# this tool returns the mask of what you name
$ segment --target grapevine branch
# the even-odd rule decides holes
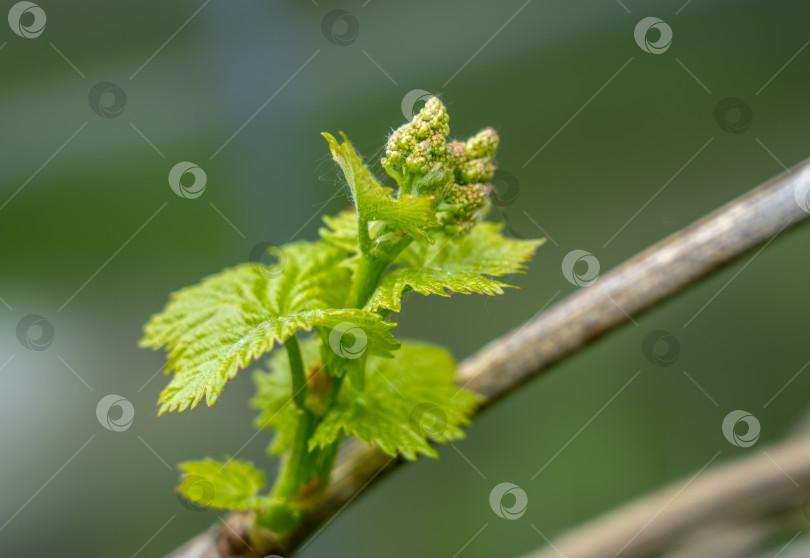
[[[692,474],[592,521],[578,528],[556,541],[553,546],[530,555],[525,558],[559,558],[560,554],[568,558],[639,558],[661,552],[684,535],[704,529],[711,524],[744,522],[768,514],[800,508],[810,489],[810,445],[806,431],[803,436],[793,438],[759,451],[752,449],[752,455],[698,474]],[[750,525],[744,531],[751,532]]]
[[[494,340],[459,365],[457,383],[485,396],[489,406],[562,360],[649,309],[677,294],[722,267],[737,260],[757,246],[762,250],[780,235],[809,218],[810,163],[806,162],[778,176],[642,252],[598,280],[590,287],[581,289],[501,338]],[[350,444],[333,472],[331,485],[323,502],[298,528],[284,552],[288,555],[307,538],[314,535],[366,488],[403,463],[364,445]],[[167,558],[230,558],[236,556],[252,556],[242,536],[251,522],[250,514],[236,513],[228,516],[225,525],[217,524],[173,553]]]

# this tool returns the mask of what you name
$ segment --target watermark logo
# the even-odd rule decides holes
[[[408,122],[417,114],[428,100],[435,95],[427,91],[419,89],[414,89],[405,94],[402,100],[401,105],[402,114]]]
[[[204,170],[195,164],[188,162],[180,162],[173,166],[168,175],[168,181],[171,188],[178,196],[188,199],[195,199],[201,196],[205,189],[207,181],[207,176]],[[181,179],[187,174],[193,177],[193,182],[189,185],[184,185]]]
[[[744,101],[735,97],[727,97],[719,102],[715,108],[715,118],[716,122],[720,128],[729,133],[738,134],[744,133],[751,125],[753,118],[753,113],[751,107]]]
[[[664,21],[656,17],[646,17],[638,22],[634,30],[634,37],[637,44],[643,51],[652,54],[661,54],[667,51],[672,42],[673,35],[671,27]],[[657,32],[658,36],[656,40],[650,40],[651,32]]]
[[[94,85],[91,89],[88,95],[88,100],[90,107],[94,113],[101,117],[111,119],[116,118],[122,114],[126,105],[127,98],[123,89],[115,83],[106,81],[102,81]]]
[[[43,9],[33,2],[27,1],[22,1],[13,5],[9,11],[8,16],[8,21],[11,28],[14,33],[21,37],[29,39],[33,39],[38,37],[44,32],[47,18]]]
[[[30,314],[22,318],[17,324],[16,333],[18,340],[26,349],[37,352],[44,351],[49,348],[53,341],[54,337],[54,328],[51,322],[42,316],[34,314]]]
[[[562,272],[565,277],[571,284],[581,287],[587,287],[593,284],[598,278],[600,271],[600,264],[597,258],[590,253],[584,250],[573,250],[566,255],[562,262]],[[583,263],[588,267],[582,272],[578,272],[575,268],[579,263]]]
[[[338,46],[348,46],[355,42],[359,34],[360,25],[358,20],[354,15],[347,11],[339,9],[333,9],[325,14],[321,23],[321,28],[323,36],[331,43]]]
[[[729,413],[725,418],[722,425],[722,431],[728,442],[735,446],[745,448],[753,446],[758,441],[761,429],[760,421],[749,412],[742,410],[736,410]],[[746,430],[743,434],[738,433],[738,425],[741,423],[745,424]]]
[[[510,520],[516,520],[523,516],[527,508],[528,502],[528,498],[526,492],[515,484],[507,482],[503,482],[494,487],[490,494],[489,500],[491,508],[495,514],[502,518]],[[505,505],[504,501],[507,495],[510,495],[514,501],[511,505]]]
[[[499,169],[497,169],[494,174],[491,184],[497,195],[500,205],[504,206],[509,206],[513,204],[517,201],[520,191],[520,184],[516,177],[507,171]]]
[[[669,332],[662,330],[655,330],[646,335],[642,344],[642,351],[646,359],[651,363],[657,366],[668,367],[674,364],[678,359],[680,352],[680,343],[676,337]]]
[[[329,344],[333,351],[340,356],[347,359],[353,360],[361,357],[365,351],[367,344],[367,336],[364,330],[358,325],[346,322],[342,322],[334,327],[331,331],[329,337]]]
[[[424,437],[428,437],[437,440],[443,439],[443,436],[447,428],[448,420],[446,413],[438,406],[425,402],[415,406],[410,414],[410,423],[413,429]]]
[[[108,430],[116,432],[122,432],[128,429],[132,425],[134,418],[134,406],[125,398],[119,395],[113,394],[109,394],[101,399],[97,405],[96,412],[97,419],[102,426]],[[114,407],[120,409],[120,416],[113,418],[111,411]]]
[[[176,490],[178,500],[183,506],[192,511],[204,511],[208,509],[215,496],[215,490],[213,484],[202,476],[196,475],[192,475],[183,481],[186,486],[186,493],[181,492],[178,487]]]
[[[258,268],[262,275],[269,279],[277,277],[282,273],[287,263],[287,255],[283,249],[269,242],[260,242],[253,247],[249,254],[248,261],[257,265]]]

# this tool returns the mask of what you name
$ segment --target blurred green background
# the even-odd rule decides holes
[[[808,4],[743,1],[416,1],[277,2],[241,1],[109,2],[40,2],[48,22],[39,37],[23,38],[5,23],[0,31],[0,298],[0,555],[24,556],[33,548],[86,558],[118,556],[160,557],[222,515],[185,508],[173,494],[180,460],[237,454],[273,472],[277,463],[265,454],[269,434],[253,436],[250,373],[241,373],[214,408],[156,418],[155,401],[164,384],[163,355],[136,348],[142,326],[174,290],[247,258],[256,243],[315,237],[322,215],[344,208],[349,199],[319,132],[344,130],[368,160],[383,147],[387,134],[403,122],[402,97],[416,89],[439,93],[449,108],[454,136],[465,137],[490,124],[501,133],[500,166],[510,177],[498,183],[513,228],[523,236],[549,236],[517,290],[500,297],[409,298],[397,332],[446,344],[460,359],[578,288],[563,277],[560,262],[573,249],[587,250],[597,258],[603,273],[630,256],[810,155]],[[441,459],[408,466],[354,502],[312,540],[300,556],[517,556],[566,529],[667,481],[698,470],[717,453],[719,463],[781,438],[806,408],[810,371],[779,392],[809,360],[807,331],[810,227],[779,238],[731,281],[744,263],[733,266],[571,359],[479,418],[464,442],[440,449]],[[753,448],[736,448],[724,438],[720,423],[734,409],[747,410],[760,420],[762,436]],[[500,482],[513,482],[528,493],[528,509],[518,521],[502,520],[489,506],[489,492]],[[135,407],[132,427],[120,432],[105,430],[96,418],[96,404],[107,394],[119,394]],[[166,176],[182,160],[201,166],[208,177],[203,195],[187,200],[173,193]],[[633,37],[638,21],[657,16],[672,30],[672,44],[659,54],[645,52]],[[654,330],[670,331],[680,346],[671,366],[657,366],[641,351],[644,338]],[[19,339],[47,337],[50,323],[54,337],[45,350],[29,350]],[[731,96],[743,102],[716,117],[717,104]],[[20,331],[21,320],[33,313],[47,321]],[[36,28],[35,12],[21,16],[23,27]],[[645,36],[655,46],[660,26]],[[106,94],[89,98],[98,82]],[[4,0],[1,13],[18,4]]]

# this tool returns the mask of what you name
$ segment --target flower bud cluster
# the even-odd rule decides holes
[[[449,118],[445,105],[436,97],[432,97],[412,121],[400,127],[390,136],[382,163],[387,172],[398,182],[405,193],[433,198],[439,221],[448,233],[468,232],[482,218],[489,206],[490,183],[493,178],[496,167],[494,160],[499,141],[498,135],[493,128],[486,128],[465,141],[447,141],[449,133]]]

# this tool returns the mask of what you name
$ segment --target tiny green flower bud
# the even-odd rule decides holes
[[[468,158],[464,142],[456,141],[452,141],[447,144],[447,159],[448,165],[454,169],[457,169],[466,162]]]
[[[448,190],[439,208],[439,220],[444,226],[446,232],[453,233],[466,233],[484,216],[489,207],[489,185],[476,183],[474,184],[454,184]]]
[[[489,162],[485,162],[481,159],[473,159],[461,165],[457,172],[461,184],[487,183],[492,180],[495,170],[495,165]]]
[[[386,150],[386,156],[382,161],[384,168],[400,184],[410,177],[423,175],[436,163],[443,163],[447,156],[446,138],[449,133],[449,118],[446,108],[438,98],[434,97],[428,101],[423,109],[408,123],[400,127],[390,136]]]
[[[497,132],[491,127],[480,131],[476,135],[469,138],[464,146],[467,154],[470,159],[484,159],[488,160],[494,158],[499,142],[499,138]]]

